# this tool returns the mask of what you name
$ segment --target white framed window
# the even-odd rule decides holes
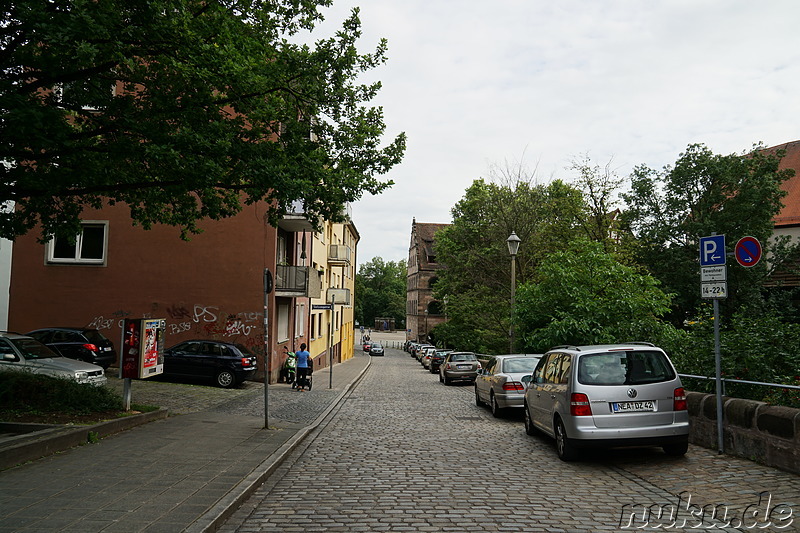
[[[301,337],[305,334],[304,330],[305,320],[305,304],[297,304],[295,312],[295,337]]]
[[[287,303],[278,303],[276,308],[277,314],[277,342],[280,343],[285,342],[289,340],[289,325],[290,305]]]
[[[72,264],[95,265],[105,265],[107,258],[108,234],[108,221],[86,221],[81,223],[81,231],[75,237],[74,241],[67,238],[55,237],[49,241],[46,248],[48,264]]]

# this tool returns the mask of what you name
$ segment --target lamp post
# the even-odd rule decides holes
[[[515,300],[516,278],[516,257],[521,240],[512,230],[512,234],[508,237],[507,242],[509,253],[511,257],[511,320],[509,333],[510,343],[510,353],[514,353],[514,318]]]
[[[428,309],[424,309],[425,321],[425,336],[423,340],[425,342],[427,342],[428,338]]]

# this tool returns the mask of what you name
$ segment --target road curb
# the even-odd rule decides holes
[[[0,470],[4,470],[23,463],[39,459],[128,429],[157,420],[168,418],[169,411],[165,408],[149,412],[127,416],[87,426],[52,426],[36,424],[4,424],[5,427],[19,430],[27,426],[38,429],[20,437],[16,442],[9,445],[0,447]]]
[[[270,476],[282,463],[291,452],[302,443],[305,438],[318,427],[350,392],[353,387],[359,382],[371,364],[371,358],[367,364],[355,378],[345,387],[341,393],[312,423],[300,429],[279,448],[261,463],[246,477],[207,511],[185,529],[183,533],[211,533],[216,531]]]

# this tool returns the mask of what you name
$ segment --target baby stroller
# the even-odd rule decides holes
[[[308,360],[308,367],[306,373],[305,379],[301,383],[299,376],[296,382],[292,386],[293,388],[297,387],[304,388],[310,391],[312,388],[313,379],[312,375],[313,369],[313,359],[309,357]]]

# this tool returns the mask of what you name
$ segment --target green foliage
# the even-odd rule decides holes
[[[105,387],[96,387],[92,385],[78,383],[73,380],[39,375],[28,372],[20,372],[0,371],[0,411],[7,413],[11,412],[22,413],[66,413],[80,415],[96,412],[122,409],[122,398],[113,391]]]
[[[359,84],[358,76],[386,62],[386,43],[382,40],[372,53],[360,54],[355,46],[361,32],[357,9],[334,37],[317,41],[313,46],[298,44],[322,17],[318,9],[330,6],[331,0],[278,0],[267,2],[164,0],[74,0],[66,3],[19,0],[4,4],[0,49],[0,157],[0,206],[0,236],[14,238],[41,224],[41,238],[75,236],[83,208],[125,202],[135,223],[147,228],[159,222],[180,227],[184,238],[198,230],[197,221],[206,218],[217,219],[237,214],[243,204],[266,200],[268,221],[274,225],[292,202],[301,201],[309,219],[341,220],[341,206],[368,193],[377,194],[392,184],[378,179],[401,160],[406,145],[403,133],[381,148],[385,128],[381,108],[369,106],[381,83]]]
[[[800,324],[788,322],[778,314],[767,312],[756,313],[750,308],[734,314],[728,325],[724,320],[720,326],[720,344],[722,378],[797,385],[800,377]],[[714,335],[713,330],[714,324],[711,306],[707,304],[699,308],[699,314],[687,323],[689,330],[669,351],[675,365],[680,373],[715,377]],[[726,393],[731,396],[773,402],[800,408],[800,391],[778,390],[756,385],[736,384],[726,384]],[[686,382],[692,390],[711,392],[715,391],[715,381],[690,380]]]
[[[406,283],[407,269],[404,261],[385,261],[380,257],[376,257],[361,265],[356,276],[356,292],[355,315],[358,322],[368,328],[372,327],[376,318],[385,317],[394,317],[396,327],[402,328],[405,323],[406,301]]]
[[[516,311],[516,325],[526,351],[541,353],[558,344],[594,344],[630,341],[647,341],[658,342],[679,334],[659,318],[669,309],[670,297],[660,289],[658,281],[634,268],[620,263],[614,255],[604,252],[602,244],[583,239],[572,242],[566,251],[549,254],[537,270],[536,279],[519,287]]]
[[[581,217],[584,207],[580,191],[558,180],[543,186],[523,181],[502,185],[476,180],[452,210],[453,223],[437,232],[435,242],[437,261],[447,267],[440,271],[434,294],[439,301],[446,301],[448,324],[435,328],[436,335],[450,346],[486,353],[507,353],[509,337],[511,284],[511,262],[506,241],[513,230],[522,240],[516,260],[517,278],[522,283],[529,277],[546,252],[563,249],[565,243],[582,232]]]
[[[781,198],[786,194],[780,188],[781,183],[794,173],[790,170],[778,170],[783,152],[772,153],[756,150],[744,155],[716,155],[703,145],[690,145],[674,165],[657,172],[642,165],[633,172],[631,193],[623,195],[629,206],[623,217],[639,241],[636,251],[638,261],[660,280],[667,292],[675,294],[671,319],[679,327],[694,311],[700,303],[698,259],[699,238],[714,234],[725,234],[729,248],[740,238],[749,235],[759,239],[771,259],[751,268],[728,268],[729,295],[724,308],[728,317],[744,303],[760,299],[760,288],[771,272],[781,267],[798,248],[783,241],[770,242],[774,227],[773,218],[781,210]]]

